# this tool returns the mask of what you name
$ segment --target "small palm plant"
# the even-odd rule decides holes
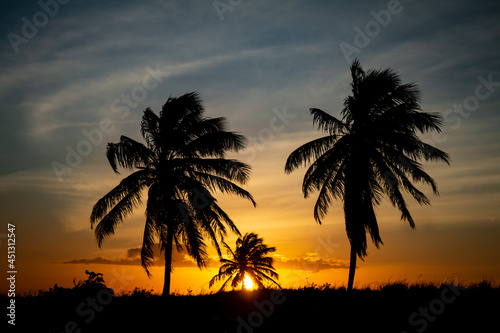
[[[236,249],[234,252],[225,242],[224,245],[230,258],[229,259],[221,258],[220,260],[222,264],[217,275],[210,280],[209,286],[211,287],[217,282],[225,279],[225,281],[219,291],[223,291],[229,284],[234,289],[240,286],[243,288],[245,279],[248,278],[260,289],[265,287],[264,283],[269,282],[281,288],[279,284],[275,279],[279,278],[273,266],[273,258],[267,255],[276,251],[276,247],[269,247],[263,243],[263,239],[258,237],[256,233],[246,233],[243,237],[239,237],[236,242]]]

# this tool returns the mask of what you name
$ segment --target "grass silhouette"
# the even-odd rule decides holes
[[[349,332],[452,332],[487,331],[496,325],[496,317],[500,309],[497,301],[500,294],[500,287],[492,281],[486,280],[465,285],[448,282],[427,282],[411,283],[400,281],[374,284],[350,291],[343,286],[309,284],[295,289],[266,289],[251,291],[235,291],[212,293],[201,295],[174,295],[167,300],[150,290],[138,288],[131,292],[114,295],[110,298],[103,297],[105,288],[65,288],[57,287],[16,297],[17,316],[16,321],[17,329],[51,332],[140,332],[154,329],[169,332],[313,332],[320,331],[345,332],[344,328],[349,326]],[[453,290],[460,294],[454,298]],[[8,297],[2,296],[4,305]]]

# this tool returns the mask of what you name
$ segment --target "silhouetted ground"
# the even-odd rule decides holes
[[[199,296],[172,296],[167,299],[147,294],[115,297],[106,289],[97,289],[77,292],[49,293],[38,296],[16,297],[16,331],[31,332],[197,332],[383,332],[491,332],[498,330],[498,321],[500,289],[484,282],[467,288],[429,285],[408,286],[404,284],[390,284],[379,290],[363,289],[348,293],[344,289],[314,288],[303,288],[299,290],[270,290],[230,292]],[[2,305],[9,301],[2,295]]]

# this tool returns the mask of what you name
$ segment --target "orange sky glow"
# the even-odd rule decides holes
[[[377,214],[384,244],[379,250],[370,244],[365,262],[359,260],[355,287],[374,286],[391,281],[404,280],[411,282],[427,281],[440,282],[454,280],[465,282],[478,281],[485,277],[500,281],[498,233],[500,228],[495,221],[497,195],[473,199],[456,193],[458,174],[461,168],[454,165],[465,162],[455,155],[453,167],[428,164],[428,169],[438,182],[441,195],[432,199],[432,207],[421,207],[414,203],[409,204],[418,227],[414,230],[400,220],[398,212],[386,201],[379,207]],[[237,224],[241,232],[255,232],[264,238],[266,244],[277,247],[274,258],[282,287],[294,288],[313,283],[339,286],[347,284],[349,245],[345,232],[341,202],[336,202],[322,225],[316,224],[311,214],[315,198],[304,199],[300,191],[303,169],[291,175],[285,175],[283,171],[284,160],[290,150],[316,134],[312,131],[295,138],[286,137],[281,141],[267,143],[265,151],[258,154],[251,163],[254,169],[252,179],[246,188],[253,194],[257,202],[257,208],[242,200],[218,194],[219,201]],[[85,269],[103,273],[105,281],[117,291],[126,292],[138,287],[160,291],[163,283],[163,258],[159,256],[152,278],[148,279],[138,260],[144,222],[144,207],[136,208],[135,214],[118,227],[115,235],[105,240],[103,247],[99,249],[93,235],[88,218],[93,203],[121,179],[103,166],[100,171],[82,175],[85,180],[78,180],[68,185],[68,201],[74,194],[76,202],[68,205],[74,209],[70,214],[53,207],[51,211],[65,221],[60,230],[45,232],[42,223],[36,225],[34,230],[25,230],[23,223],[32,216],[29,210],[19,214],[16,221],[18,246],[18,287],[25,292],[47,289],[57,282],[59,286],[71,287],[73,279],[83,279]],[[216,252],[211,248],[211,260],[206,268],[200,270],[185,253],[175,255],[171,290],[183,294],[190,290],[196,293],[209,291],[208,282],[218,271],[218,262]],[[234,245],[237,236],[229,235],[228,244]],[[49,218],[45,209],[39,218]],[[3,283],[1,292],[7,289]],[[463,178],[462,186],[468,181]]]

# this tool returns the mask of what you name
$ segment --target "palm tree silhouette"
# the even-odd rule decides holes
[[[250,166],[236,160],[224,158],[227,151],[238,151],[244,148],[244,137],[232,132],[225,131],[225,118],[212,118],[204,117],[204,109],[198,94],[192,91],[177,98],[169,97],[158,116],[149,108],[144,111],[141,124],[141,133],[147,145],[122,135],[119,143],[108,143],[106,155],[113,170],[118,174],[118,167],[134,171],[95,204],[90,217],[91,227],[95,226],[95,235],[100,248],[104,239],[114,233],[118,223],[123,221],[141,201],[141,196],[147,188],[146,218],[141,255],[142,266],[150,278],[149,268],[153,265],[153,248],[157,237],[165,258],[165,271],[163,295],[168,296],[170,288],[170,275],[172,271],[172,250],[174,242],[178,251],[185,246],[189,255],[195,259],[199,267],[205,266],[208,257],[204,237],[209,237],[220,256],[219,237],[222,242],[227,233],[226,226],[232,231],[240,235],[236,225],[217,203],[211,192],[217,190],[223,193],[235,194],[250,201],[256,206],[251,194],[234,183],[244,184],[248,179],[250,172]]]
[[[209,285],[211,287],[217,282],[226,279],[219,291],[224,290],[229,283],[233,289],[240,285],[243,289],[243,282],[246,275],[250,277],[255,284],[260,288],[265,288],[264,283],[269,282],[281,288],[278,282],[274,280],[279,278],[273,266],[273,258],[268,256],[269,253],[277,251],[275,247],[269,247],[263,243],[263,239],[258,237],[256,233],[246,233],[243,237],[239,237],[236,242],[236,250],[233,252],[229,246],[225,243],[224,244],[230,257],[229,259],[221,258],[220,260],[222,264],[217,275],[210,280]]]
[[[302,189],[305,199],[316,189],[319,193],[314,209],[314,218],[320,225],[334,199],[343,199],[346,230],[351,246],[348,290],[352,290],[357,258],[363,259],[366,254],[367,242],[366,233],[369,233],[373,242],[378,249],[382,243],[374,208],[379,204],[385,195],[401,213],[401,219],[407,221],[412,229],[416,226],[401,192],[407,192],[421,205],[430,205],[429,199],[411,183],[420,182],[430,185],[434,194],[439,195],[435,181],[423,169],[419,159],[450,162],[448,154],[420,140],[416,134],[435,130],[441,132],[442,119],[439,115],[422,112],[420,105],[420,93],[415,83],[402,84],[399,75],[390,69],[364,71],[356,58],[351,67],[352,83],[351,82],[352,95],[346,98],[340,120],[319,109],[310,108],[314,124],[327,135],[302,145],[290,154],[285,164],[285,172],[290,173],[302,165],[309,165],[303,180]]]

